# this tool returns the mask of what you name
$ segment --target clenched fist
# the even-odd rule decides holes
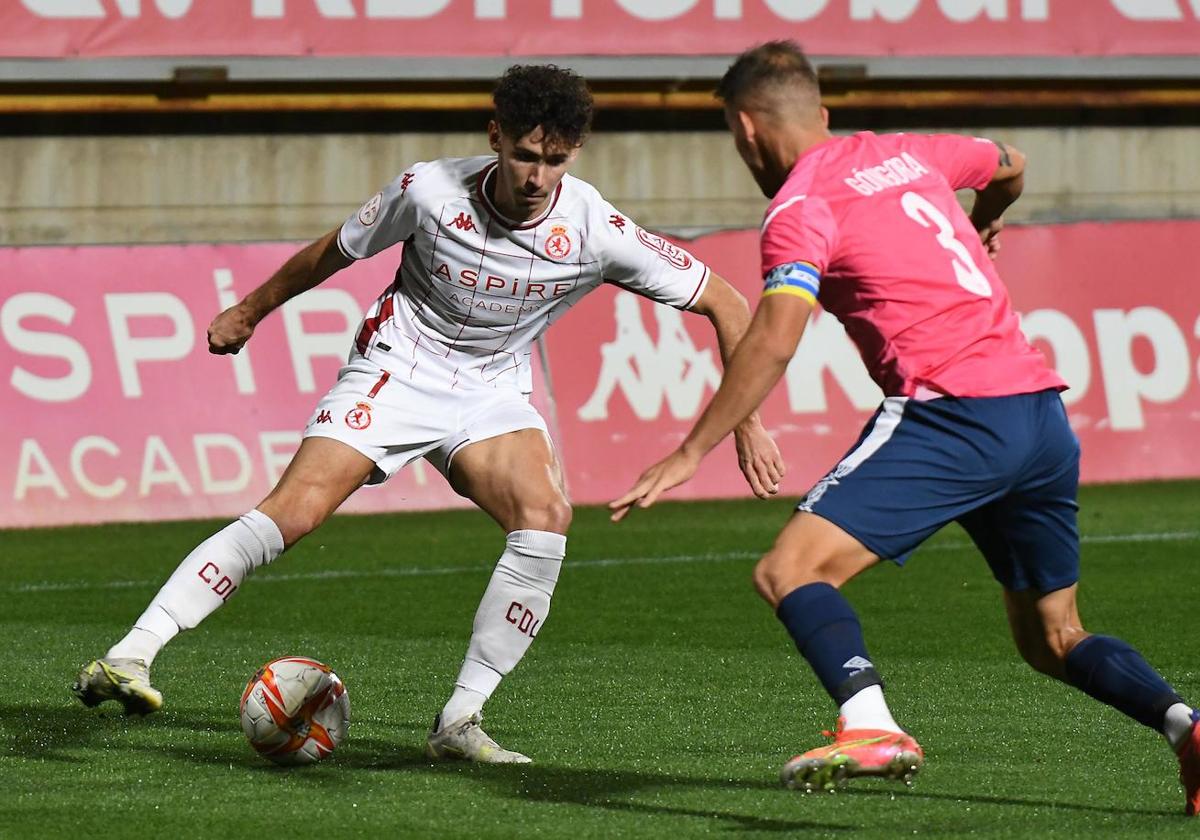
[[[242,302],[225,310],[213,320],[208,329],[209,352],[215,354],[237,354],[253,334],[257,321],[247,310]]]

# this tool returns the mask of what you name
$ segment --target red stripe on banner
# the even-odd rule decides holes
[[[845,56],[1117,56],[1194,55],[1200,39],[1200,7],[1187,0],[947,0],[821,0],[665,3],[660,0],[588,0],[572,3],[506,1],[411,4],[402,0],[314,2],[310,0],[229,0],[225,2],[150,2],[118,4],[105,0],[9,0],[0,11],[0,55],[19,57],[174,56],[505,56],[706,56],[735,53],[752,44],[780,37],[798,37],[814,54]]]

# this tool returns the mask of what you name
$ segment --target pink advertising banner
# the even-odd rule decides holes
[[[735,53],[751,44],[779,37],[799,37],[814,54],[852,56],[1040,56],[1063,57],[1195,55],[1200,41],[1200,8],[1194,0],[535,0],[187,0],[7,0],[0,10],[0,56],[53,58],[156,56],[542,56],[709,55]]]
[[[0,249],[0,387],[5,433],[0,439],[0,527],[235,515],[256,504],[280,475],[316,402],[331,383],[366,305],[391,282],[397,255],[391,253],[357,264],[262,322],[247,351],[235,357],[210,356],[204,332],[214,313],[261,282],[298,246],[289,244]],[[1084,480],[1096,482],[1200,475],[1200,301],[1196,268],[1179,257],[1200,235],[1200,222],[1138,222],[1013,228],[1006,232],[1000,268],[1023,315],[1023,326],[1073,386],[1064,396],[1084,450]],[[535,403],[552,421],[575,501],[604,502],[625,489],[644,466],[677,445],[720,380],[719,360],[711,328],[703,318],[654,305],[607,287],[586,298],[546,334],[551,377],[538,383]],[[817,314],[785,379],[764,404],[763,416],[790,464],[783,492],[798,497],[850,447],[881,396],[836,321]],[[435,470],[419,461],[379,488],[363,489],[346,506],[355,511],[426,509],[463,504]],[[758,295],[756,231],[716,233],[685,244],[754,300]],[[746,492],[727,442],[679,497],[738,497]]]

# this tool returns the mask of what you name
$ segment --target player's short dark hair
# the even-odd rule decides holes
[[[541,65],[512,65],[500,78],[493,92],[496,121],[508,137],[519,138],[541,125],[548,141],[571,148],[581,145],[590,130],[593,114],[593,98],[585,80],[573,71],[551,64]]]
[[[792,40],[775,40],[757,46],[741,53],[722,78],[716,90],[716,96],[728,105],[738,107],[753,104],[756,94],[772,92],[771,89],[803,87],[805,91],[818,99],[820,94],[818,77],[815,69],[799,44]]]

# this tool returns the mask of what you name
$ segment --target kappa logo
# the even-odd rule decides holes
[[[460,212],[450,223],[451,226],[464,231],[472,231],[479,232],[472,217],[464,212]]]
[[[624,235],[624,230],[626,223],[626,219],[619,214],[613,214],[608,218],[609,223],[623,235]]]
[[[636,295],[623,292],[614,297],[616,337],[600,347],[601,365],[595,388],[589,398],[578,410],[578,419],[588,422],[609,419],[609,402],[619,393],[638,419],[647,420],[659,419],[665,406],[671,417],[678,419],[692,419],[700,409],[707,394],[719,386],[721,376],[710,348],[697,348],[686,328],[681,311],[667,306],[652,306],[656,329],[653,334],[643,319],[642,308]]]
[[[347,412],[344,419],[347,426],[356,430],[363,430],[369,427],[371,423],[371,405],[364,402],[359,402],[354,409]]]
[[[369,227],[376,221],[379,215],[383,199],[383,195],[381,191],[363,205],[358,214],[358,220],[365,226]]]
[[[315,422],[317,424],[332,423],[332,418],[330,410],[322,410],[319,414]]]
[[[551,227],[550,234],[545,243],[545,251],[547,255],[555,259],[561,259],[567,256],[571,250],[572,246],[572,242],[568,235],[566,226],[556,225]]]

